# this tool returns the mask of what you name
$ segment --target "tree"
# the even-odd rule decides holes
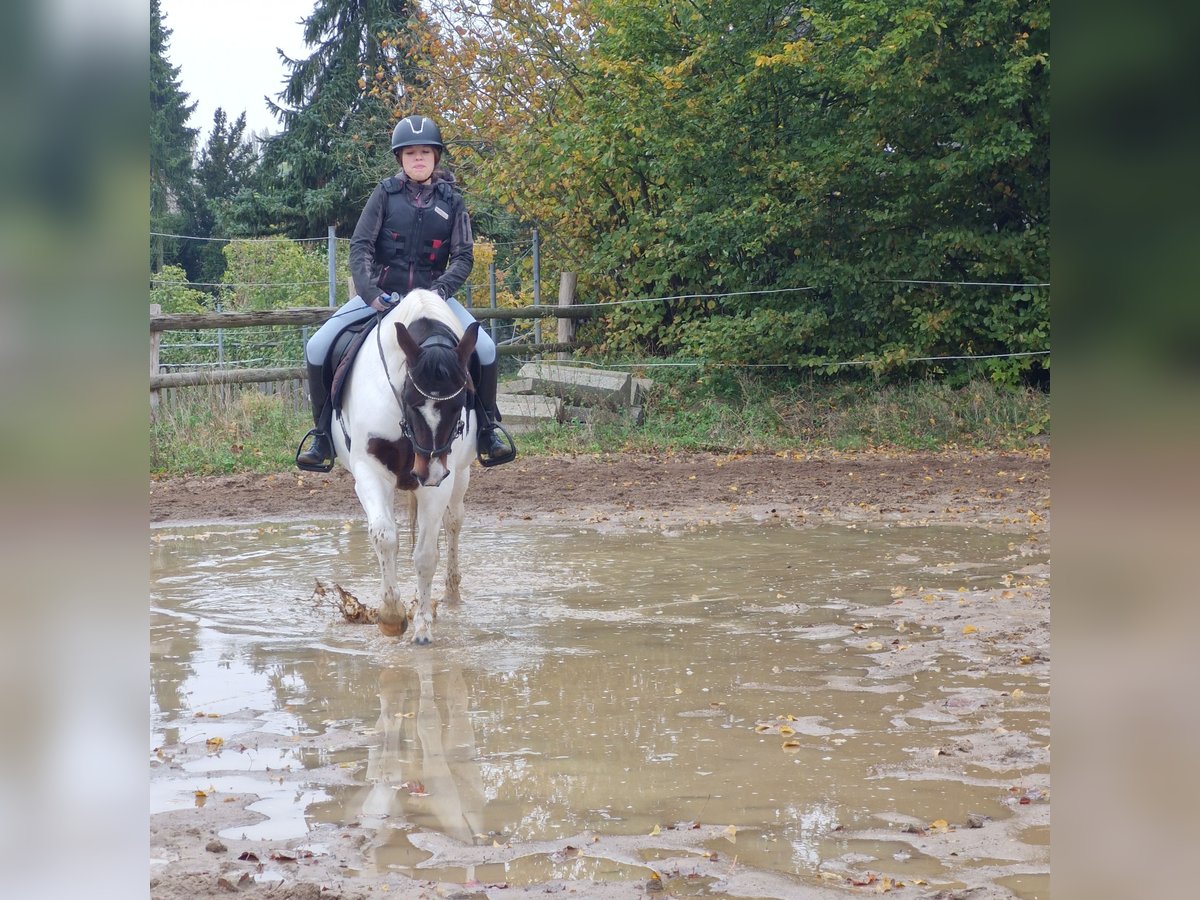
[[[152,231],[169,233],[178,225],[183,204],[189,201],[193,189],[192,172],[192,156],[198,131],[185,124],[197,104],[187,102],[189,96],[178,83],[179,68],[171,65],[167,58],[169,39],[172,33],[165,25],[158,0],[151,0],[150,55],[150,218]],[[161,238],[153,242],[152,266],[157,270],[177,256],[177,252],[168,253]]]
[[[291,72],[277,102],[267,101],[283,125],[283,132],[266,143],[258,184],[239,195],[235,216],[245,233],[282,232],[297,237],[324,236],[328,225],[335,225],[340,234],[350,233],[375,179],[378,159],[387,156],[396,95],[411,76],[402,40],[409,7],[407,0],[318,0],[312,14],[305,21],[305,42],[314,52],[304,59],[292,59],[279,52]]]
[[[216,234],[223,236],[230,233],[227,222],[234,197],[252,182],[258,162],[258,154],[253,144],[245,138],[246,120],[244,110],[230,126],[224,109],[218,107],[214,113],[212,130],[194,170],[195,190],[186,208],[188,233],[199,238],[208,238]],[[181,258],[192,282],[212,284],[220,281],[226,265],[221,245],[215,241],[190,241],[181,248]]]
[[[855,0],[816,11],[771,0],[694,0],[687,4],[622,0],[510,0],[503,4],[461,3],[476,15],[428,20],[425,89],[450,103],[457,94],[461,131],[479,136],[478,187],[542,227],[562,265],[580,270],[582,292],[614,298],[720,293],[725,298],[664,301],[613,317],[611,348],[679,352],[708,359],[824,367],[835,361],[865,357],[883,368],[919,356],[1043,349],[1048,345],[1045,291],[901,285],[898,280],[1032,283],[1048,278],[1049,16],[1047,0]]]

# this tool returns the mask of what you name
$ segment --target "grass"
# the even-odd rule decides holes
[[[742,373],[697,376],[695,370],[654,370],[655,385],[645,404],[645,422],[638,427],[617,414],[601,415],[588,424],[546,425],[517,438],[523,455],[635,451],[652,452],[693,450],[731,452],[831,449],[837,451],[972,449],[1009,450],[1026,448],[1043,441],[1049,430],[1049,394],[1037,390],[1007,388],[979,378],[957,388],[935,380],[890,385],[869,380],[826,381],[809,376],[753,376]],[[151,427],[151,471],[163,475],[291,471],[297,443],[311,425],[309,413],[279,398],[244,389],[216,402],[212,393],[180,394]]]

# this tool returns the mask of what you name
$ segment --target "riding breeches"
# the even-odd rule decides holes
[[[376,314],[375,310],[362,300],[360,296],[355,296],[336,311],[308,340],[305,353],[307,362],[313,365],[323,365],[338,335],[349,326],[362,322]],[[496,345],[485,329],[480,327],[475,350],[481,365],[488,366],[496,361]],[[445,301],[465,330],[475,320],[470,311],[452,297]]]

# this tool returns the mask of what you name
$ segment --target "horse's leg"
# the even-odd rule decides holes
[[[445,595],[447,602],[461,602],[461,578],[459,548],[459,540],[461,529],[465,516],[464,498],[470,479],[469,461],[468,466],[456,472],[454,483],[444,519],[447,542],[447,562]]]
[[[384,635],[394,637],[403,634],[408,624],[407,612],[400,601],[397,571],[398,538],[394,512],[395,478],[378,467],[361,466],[355,473],[355,490],[366,515],[369,536],[380,566],[382,591],[379,628]]]
[[[417,590],[416,607],[413,617],[413,644],[429,644],[432,640],[433,608],[431,594],[432,583],[438,560],[438,540],[450,493],[445,490],[419,488],[416,492],[417,522],[416,527],[416,538],[413,556],[414,569],[417,577]]]

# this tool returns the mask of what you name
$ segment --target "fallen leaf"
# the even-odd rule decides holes
[[[653,828],[649,834],[652,838],[653,836],[657,836],[662,832],[660,827],[657,823]]]
[[[976,633],[979,630],[973,625],[968,624],[963,627],[962,632],[965,635]]]

